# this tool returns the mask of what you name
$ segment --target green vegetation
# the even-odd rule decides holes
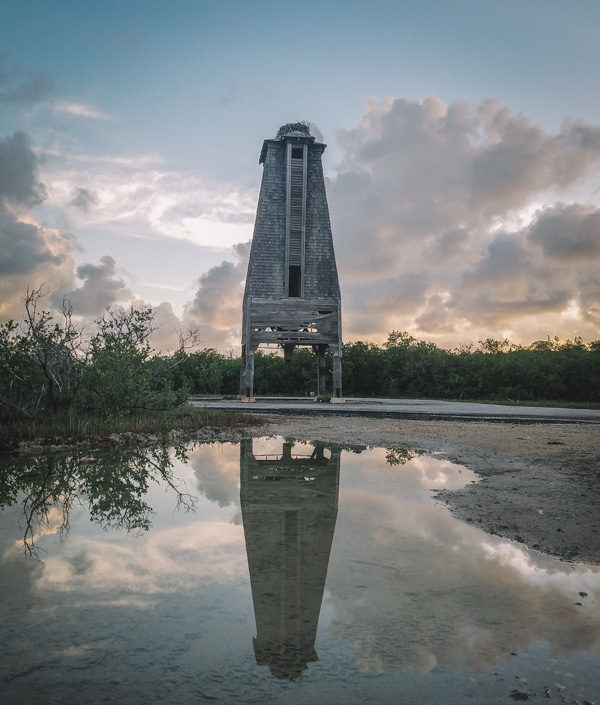
[[[345,343],[343,350],[343,389],[345,396],[443,399],[508,403],[521,402],[538,405],[575,404],[597,405],[599,401],[599,375],[600,347],[599,340],[585,345],[579,338],[562,342],[556,339],[536,342],[526,347],[508,342],[489,339],[477,344],[449,350],[401,332],[391,332],[384,346],[363,342]],[[317,391],[316,357],[310,350],[296,349],[291,362],[285,363],[282,357],[258,351],[255,356],[255,391],[257,395],[291,395],[304,396]],[[240,360],[223,356],[211,349],[186,354],[174,371],[174,385],[201,394],[233,394],[238,391]],[[330,356],[326,367],[331,368]]]
[[[162,434],[175,430],[196,430],[206,426],[230,426],[254,419],[243,414],[202,410],[186,404],[189,388],[176,384],[176,370],[187,362],[187,349],[193,342],[192,334],[182,339],[181,347],[170,356],[161,356],[152,349],[149,339],[154,329],[151,307],[109,308],[104,315],[96,320],[93,334],[86,339],[83,329],[74,324],[69,304],[64,303],[59,320],[49,312],[39,309],[40,290],[27,292],[25,300],[25,318],[20,324],[10,321],[0,325],[0,448],[12,448],[21,441],[39,438],[46,443],[59,443],[67,440],[102,439],[112,433],[129,432]]]
[[[219,428],[232,427],[261,422],[262,418],[254,415],[233,411],[224,411],[194,407],[188,404],[184,404],[172,410],[106,417],[68,412],[52,417],[39,415],[33,418],[14,419],[0,423],[0,449],[13,449],[23,441],[36,441],[42,444],[49,445],[87,441],[112,441],[111,434],[151,434],[164,437],[174,431],[193,432],[205,427]]]
[[[442,349],[432,343],[416,339],[406,333],[392,332],[383,348],[360,342],[346,345],[344,349],[343,376],[344,391],[360,396],[412,397],[472,400],[537,402],[543,400],[579,402],[599,402],[600,341],[584,344],[580,338],[561,342],[557,339],[536,342],[528,347],[491,339],[453,350]]]
[[[171,355],[161,355],[152,349],[149,339],[154,329],[151,307],[111,308],[95,321],[88,339],[83,328],[74,324],[70,306],[65,302],[59,319],[39,308],[40,289],[26,293],[24,321],[0,324],[0,448],[12,447],[21,440],[41,437],[46,443],[67,437],[74,440],[107,436],[110,432],[166,433],[174,429],[190,430],[209,425],[233,425],[251,419],[241,415],[206,411],[186,405],[188,394],[234,395],[239,391],[240,359],[222,355],[210,348],[194,351],[195,333],[182,337],[179,349]],[[523,346],[491,339],[452,351],[401,332],[391,332],[382,347],[366,342],[346,343],[343,350],[343,389],[345,396],[429,398],[537,403],[599,402],[600,341],[585,344],[578,338],[561,342],[556,338]],[[255,353],[255,394],[304,396],[317,391],[317,359],[310,350],[296,349],[290,363],[271,353]],[[331,380],[331,355],[325,363]]]

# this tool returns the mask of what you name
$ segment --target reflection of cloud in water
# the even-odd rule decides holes
[[[387,457],[390,452],[398,449],[388,449],[376,448],[357,454],[344,453],[347,457],[344,461],[350,482],[356,486],[367,489],[381,483],[385,492],[400,497],[406,485],[409,497],[415,496],[417,501],[430,498],[429,490],[435,488],[458,489],[478,479],[475,473],[466,467],[426,454],[419,454],[412,451],[408,452],[412,457],[399,464],[387,464]],[[370,480],[370,473],[373,466],[373,484]]]
[[[227,583],[247,577],[247,567],[242,552],[244,543],[242,528],[227,522],[195,522],[183,527],[157,531],[136,539],[131,536],[110,541],[72,536],[69,541],[74,553],[69,556],[53,556],[45,561],[41,583],[54,590],[69,591],[77,590],[118,594],[130,593],[147,595],[188,589],[209,583]]]
[[[418,482],[425,492],[432,488],[453,490],[464,486],[475,480],[477,476],[468,469],[445,460],[437,459],[427,455],[422,455],[413,458],[405,467],[407,472],[411,475],[412,480]]]
[[[23,553],[18,551],[16,542],[19,516],[19,509],[7,507],[2,512],[0,519],[0,600],[0,616],[4,615],[8,618],[17,615],[34,606],[39,602],[36,592],[36,583],[42,571],[42,565],[38,563],[34,564]]]
[[[238,458],[239,450],[237,446],[231,445],[215,444],[197,447],[190,457],[190,462],[197,480],[197,488],[210,502],[215,502],[221,507],[239,504],[239,492],[240,478]]]
[[[482,672],[506,655],[523,650],[537,640],[546,640],[555,653],[580,649],[597,650],[599,640],[597,610],[599,575],[591,570],[579,572],[547,557],[533,556],[522,549],[458,521],[443,506],[419,504],[421,489],[449,472],[449,463],[438,461],[437,475],[428,469],[421,473],[422,459],[415,459],[401,468],[380,469],[374,465],[365,476],[366,457],[371,463],[377,451],[357,457],[347,455],[343,462],[343,478],[350,477],[350,490],[343,489],[327,584],[335,614],[328,633],[350,640],[360,671],[381,672],[385,670],[406,668],[425,674],[438,664],[449,669],[463,667]],[[580,590],[588,593],[583,606],[576,606]]]
[[[42,519],[33,519],[32,524],[31,533],[27,535],[27,543],[33,546],[47,535],[52,535],[61,533],[65,523],[64,511],[58,502],[51,507]],[[21,549],[24,545],[24,539],[22,537],[14,541],[16,549]]]
[[[406,668],[425,673],[437,666],[485,670],[498,660],[544,639],[556,653],[588,648],[596,649],[599,641],[597,616],[599,575],[590,570],[580,572],[545,557],[538,556],[456,520],[441,504],[432,501],[429,488],[459,488],[475,478],[469,470],[429,456],[416,456],[399,465],[387,466],[383,449],[375,449],[357,455],[343,451],[340,503],[326,586],[332,610],[329,634],[350,641],[360,670],[381,672],[393,668]],[[156,604],[159,595],[211,585],[244,583],[249,577],[240,522],[238,445],[215,445],[196,448],[190,460],[200,492],[221,506],[235,505],[232,521],[199,521],[176,528],[156,530],[139,538],[118,533],[110,537],[81,536],[74,525],[61,554],[46,556],[42,565],[16,553],[18,507],[6,510],[0,522],[0,589],[5,612],[14,616],[33,605],[49,591],[72,593],[69,604],[146,607]],[[282,439],[274,439],[258,452],[268,454],[281,452]],[[59,520],[53,520],[44,530],[36,528],[35,533],[52,534]]]

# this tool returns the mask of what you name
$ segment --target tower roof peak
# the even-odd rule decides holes
[[[283,124],[278,130],[274,138],[264,140],[259,160],[260,165],[265,162],[269,144],[281,145],[287,142],[302,143],[312,146],[314,144],[322,153],[325,148],[325,144],[316,142],[315,136],[311,133],[309,121],[296,122]]]

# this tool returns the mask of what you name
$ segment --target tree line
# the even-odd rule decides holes
[[[382,346],[362,341],[347,343],[343,346],[342,375],[344,396],[408,398],[438,398],[472,400],[599,402],[600,341],[585,343],[579,338],[563,341],[553,338],[523,346],[504,340],[487,339],[478,343],[453,349],[444,349],[431,342],[415,338],[405,332],[393,331]],[[291,363],[276,354],[257,350],[255,357],[255,394],[260,395],[281,395],[304,396],[317,391],[317,358],[309,349],[295,349]],[[174,370],[174,386],[201,394],[231,395],[239,391],[240,359],[223,355],[212,349],[186,353]],[[331,356],[328,356],[326,366],[331,375]]]
[[[65,302],[59,318],[40,308],[40,290],[26,294],[24,320],[0,324],[0,424],[68,415],[76,419],[89,416],[108,419],[176,409],[192,394],[238,395],[241,360],[209,348],[195,350],[195,333],[188,333],[173,354],[160,354],[153,349],[149,339],[155,328],[151,307],[108,308],[86,335],[84,327],[75,325],[69,304]],[[599,402],[599,340],[586,344],[579,338],[560,342],[557,338],[540,341],[526,347],[492,339],[451,350],[414,337],[405,332],[391,332],[383,346],[359,341],[343,345],[343,386],[344,396],[430,398],[482,400]],[[304,396],[317,392],[317,358],[309,349],[296,349],[290,363],[273,353],[258,351],[255,356],[255,394]],[[328,352],[326,364],[331,382],[332,357]]]

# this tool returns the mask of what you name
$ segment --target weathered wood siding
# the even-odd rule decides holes
[[[314,137],[299,132],[264,141],[260,160],[264,165],[243,303],[243,370],[242,393],[253,391],[253,353],[260,344],[272,343],[282,345],[331,347],[335,357],[341,357],[341,300],[321,158],[326,145],[316,142]],[[290,268],[294,274],[301,268],[298,288],[290,288]]]

